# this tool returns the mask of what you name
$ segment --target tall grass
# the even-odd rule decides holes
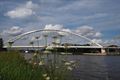
[[[18,52],[13,51],[15,52],[8,51],[10,52],[1,52],[0,55],[0,80],[72,80],[67,78],[69,78],[68,75],[69,73],[73,68],[75,66],[74,61],[68,61],[61,57],[59,57],[61,56],[57,54],[51,55],[47,55],[47,57],[43,58],[42,57],[46,55],[44,55],[42,56],[41,54],[37,53],[36,52],[30,60],[25,60],[23,55],[22,57],[22,55]]]
[[[0,53],[0,80],[43,80],[42,76],[43,70],[39,67],[37,65],[35,66],[27,63],[27,61],[23,58],[25,57],[21,56],[18,52],[9,52],[5,53],[7,52],[4,52]]]

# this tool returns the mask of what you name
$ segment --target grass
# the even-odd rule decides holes
[[[46,62],[45,64],[46,60],[45,60],[40,57],[42,57],[38,52],[36,55],[36,52],[30,60],[25,60],[24,58],[19,52],[15,51],[14,52],[8,51],[10,52],[0,52],[0,80],[71,80],[67,77],[69,73],[72,70],[73,62],[72,63],[68,61],[61,58],[60,59],[58,54],[54,54],[54,56],[52,60],[52,56],[50,60],[47,54],[47,57],[44,59],[47,59],[47,64]]]
[[[43,80],[42,74],[43,72],[42,68],[40,68],[40,67],[29,64],[27,62],[24,58],[25,57],[21,56],[18,52],[6,52],[8,53],[4,52],[1,52],[0,55],[0,80]]]

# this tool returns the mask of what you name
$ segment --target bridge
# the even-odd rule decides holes
[[[67,48],[100,48],[102,47],[96,46],[67,46]],[[33,48],[33,46],[13,46],[10,48]],[[65,48],[65,46],[49,46],[47,47],[58,48]],[[45,46],[34,46],[34,48],[45,48]],[[6,45],[5,48],[8,48]]]
[[[59,48],[66,48],[66,46],[69,50],[70,48],[75,49],[100,49],[103,54],[105,53],[104,47],[98,43],[95,42],[88,38],[84,36],[73,32],[62,30],[48,29],[38,29],[40,30],[35,30],[27,32],[26,32],[15,37],[11,39],[4,43],[10,46],[9,47],[14,48],[12,49],[18,48],[22,48],[20,49],[25,48],[32,48],[32,50],[34,46],[34,50],[36,48],[44,48],[48,47]],[[61,46],[61,41],[59,41],[61,40],[57,41],[58,36],[57,38],[58,35],[61,39],[63,36],[67,36],[65,35],[61,35],[64,33],[69,34],[69,35],[73,35],[83,39],[89,42],[91,44],[88,46],[76,46],[72,45],[74,46],[68,45]],[[33,44],[35,42],[31,42],[31,44],[32,46],[15,46],[13,45],[18,41],[20,41],[23,37],[28,36],[30,36],[30,34],[38,33],[39,32],[43,33],[39,35],[45,36],[43,37],[46,39],[42,41],[45,41],[45,45],[41,46],[40,44],[39,46],[39,37],[36,37],[37,41],[37,45],[34,45],[33,47]],[[52,44],[47,45],[49,44],[47,43],[49,39],[47,39],[49,33],[51,33],[54,32],[55,33],[53,37],[54,40],[53,40]],[[5,46],[7,49],[8,47],[9,46]],[[62,34],[60,34],[61,32]],[[56,35],[57,33],[57,37]],[[49,36],[51,36],[50,34]]]

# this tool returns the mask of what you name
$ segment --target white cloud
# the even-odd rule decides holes
[[[43,35],[41,34],[46,34],[50,37],[49,38],[53,36],[54,35],[60,35],[58,34],[65,36],[65,38],[62,40],[65,41],[64,39],[66,38],[68,38],[66,39],[71,38],[70,41],[75,42],[79,42],[80,40],[80,43],[82,39],[76,36],[75,38],[74,38],[74,35],[70,35],[69,33],[61,32],[56,32],[52,31],[54,32],[48,31],[43,31],[43,33],[38,33],[32,34],[27,38],[26,39],[26,40],[35,41],[36,41],[35,36],[36,35],[41,35],[39,39],[39,40],[43,39]],[[75,30],[76,32],[77,33],[78,33],[87,37],[91,37],[92,35],[93,39],[92,37],[93,40],[91,41],[94,41],[98,43],[102,42],[103,41],[97,38],[101,36],[101,33],[94,30],[92,27],[88,26],[82,26],[80,27]],[[8,35],[9,37],[13,37],[21,34],[29,30],[33,30],[34,27],[27,27],[21,28],[18,26],[14,26],[9,29],[4,31],[4,33]],[[62,27],[64,26],[59,24],[54,25],[50,24],[47,24],[43,29],[44,29],[59,30],[68,32],[72,32],[73,30],[66,28]],[[38,26],[36,30],[40,28]],[[75,39],[76,38],[76,40],[73,39]],[[50,42],[49,40],[48,42]],[[32,29],[29,29],[30,28]],[[97,39],[94,39],[95,38]],[[84,44],[84,41],[83,42]]]
[[[5,30],[3,32],[3,34],[6,35],[15,36],[19,35],[23,33],[23,28],[21,28],[18,26],[14,26],[10,28],[11,29]]]
[[[65,36],[66,35],[70,35],[67,33],[66,32],[71,32],[71,30],[69,29],[62,29],[62,31],[66,31],[64,32],[58,32],[59,34]]]
[[[91,32],[93,32],[93,28],[89,26],[85,25],[84,26],[78,27],[75,32],[76,32],[82,35],[86,35]]]
[[[103,42],[102,39],[92,39],[93,42],[98,43],[102,43]]]
[[[64,27],[63,26],[58,24],[56,25],[55,25],[50,24],[46,25],[44,29],[48,29],[55,30],[60,30]]]
[[[44,28],[44,30],[46,29],[55,30],[62,30],[63,28],[63,26],[58,24],[54,25],[50,24],[47,24]],[[45,34],[49,35],[48,34],[50,35],[57,34],[53,32],[53,31],[43,31],[43,36]]]
[[[37,7],[37,5],[32,3],[32,1],[28,1],[25,5],[22,5],[18,7],[13,10],[7,12],[5,15],[10,17],[11,18],[26,18],[24,17],[30,16],[36,13],[34,11],[33,9]]]
[[[75,31],[75,32],[80,34],[81,35],[88,37],[93,37],[98,38],[102,36],[102,33],[95,31],[93,27],[85,25],[84,26],[78,27]]]
[[[62,30],[63,26],[58,24],[54,25],[50,24],[46,24],[48,25],[45,25],[44,30],[48,30],[46,29],[51,30]],[[43,31],[43,34],[48,34],[53,33],[53,31]]]
[[[71,32],[71,30],[70,29],[66,29],[62,26],[64,25],[57,24],[55,25],[49,24],[47,25],[46,25],[44,29],[57,30],[66,31],[64,32],[57,32],[58,34],[63,35],[67,35],[69,34],[65,32]],[[45,30],[44,32],[46,32]],[[49,32],[48,30],[47,32]]]
[[[98,32],[96,32],[94,36],[97,37],[101,37],[102,35],[102,33]]]

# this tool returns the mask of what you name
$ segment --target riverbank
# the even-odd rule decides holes
[[[94,56],[107,56],[107,54],[103,53],[105,54],[99,53],[83,53],[83,55]]]
[[[110,54],[104,53],[105,54],[101,53],[83,53],[83,55],[92,56],[120,56],[120,54],[112,53],[108,53]]]

